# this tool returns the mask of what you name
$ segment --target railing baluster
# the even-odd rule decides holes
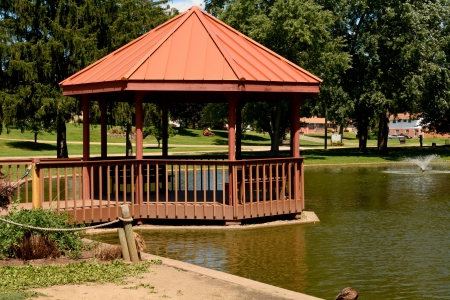
[[[100,220],[103,220],[102,212],[103,200],[103,195],[102,197],[103,191],[103,178],[102,174],[103,172],[102,165],[99,165],[99,169],[98,167],[99,173],[99,216]]]
[[[225,219],[225,215],[226,195],[226,181],[225,170],[225,166],[226,165],[222,164],[222,209],[223,219]]]
[[[213,219],[216,219],[216,214],[215,210],[216,206],[216,196],[217,186],[216,182],[217,176],[216,177],[217,170],[217,166],[218,165],[214,164],[213,169],[213,203]]]
[[[206,181],[205,181],[203,185],[203,203],[203,216],[205,220],[206,218],[206,195],[207,185]],[[206,169],[204,165],[203,168],[203,180],[208,180],[207,179],[206,173]]]
[[[94,200],[94,169],[92,165],[90,165],[88,169],[89,170],[90,178],[90,198],[91,216],[91,220],[94,220],[94,209],[95,205]]]
[[[114,175],[115,185],[114,189],[115,195],[115,202],[116,216],[120,215],[119,214],[119,166],[117,163],[114,168]]]
[[[68,180],[68,170],[67,166],[64,166],[64,194],[65,206],[65,210],[67,210],[68,206],[68,184],[67,186]],[[84,196],[83,198],[83,207],[84,205]],[[76,208],[75,206],[74,210]],[[84,189],[84,186],[83,187]]]
[[[60,167],[57,167],[56,172],[56,183],[55,181],[56,186],[56,190],[57,196],[56,194],[57,208],[57,212],[60,212],[61,210],[60,203],[61,199],[60,194],[60,184],[61,180],[60,173]]]
[[[122,166],[122,171],[123,175],[122,179],[123,193],[123,204],[127,204],[127,199],[126,195],[127,189],[127,182],[126,184],[127,178],[127,171],[126,173],[127,166],[128,165],[124,164]]]
[[[111,172],[111,168],[109,164],[108,164],[106,168],[106,172],[107,188],[106,192],[107,194],[107,204],[108,220],[111,221],[111,175],[110,177]]]
[[[49,189],[49,193],[48,191],[49,198],[48,196],[49,203],[49,207],[51,207],[53,199],[52,182],[52,170],[51,166],[48,170],[48,179],[49,185],[48,183]],[[20,189],[19,190],[20,192]]]

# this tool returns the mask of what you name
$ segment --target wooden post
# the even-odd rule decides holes
[[[238,102],[239,96],[238,94],[230,93],[225,94],[228,100],[228,161],[236,161],[236,134],[235,130],[236,120],[236,107]],[[228,205],[235,205],[235,183],[234,176],[237,176],[233,172],[233,166],[229,166],[229,174],[228,197]]]
[[[134,237],[134,233],[132,227],[132,222],[130,221],[123,221],[126,240],[127,242],[130,258],[133,263],[139,262],[139,259],[137,251]],[[121,205],[122,218],[127,219],[131,219],[131,218],[128,205]]]
[[[40,191],[40,183],[39,170],[37,170],[36,165],[39,164],[40,160],[39,158],[33,158],[32,161],[32,205],[33,209],[36,209],[41,207]]]
[[[131,261],[129,251],[127,242],[125,234],[124,228],[118,228],[118,233],[120,244],[121,246],[123,259],[126,261]]]
[[[136,120],[135,118],[136,126],[136,159],[142,159],[143,157],[143,131],[142,133],[143,125],[143,98],[146,94],[136,92],[135,97],[135,106]]]
[[[290,139],[291,157],[299,157],[300,155],[299,145],[300,141],[300,112],[301,100],[300,96],[293,94],[292,93],[291,106],[291,118],[290,135],[291,135]]]
[[[140,160],[143,159],[143,99],[146,93],[139,92],[135,92],[135,109],[136,117],[135,121],[136,131],[136,160]],[[134,181],[135,179],[135,203],[138,204],[142,203],[142,193],[143,187],[142,172],[142,168],[140,163],[136,165],[136,171]]]
[[[241,161],[242,157],[241,155],[242,151],[242,111],[243,105],[242,101],[237,102],[236,111],[236,145],[235,143],[236,151],[236,159]]]
[[[83,161],[87,162],[90,158],[90,135],[89,104],[89,100],[88,95],[84,94],[82,97],[83,124]],[[90,176],[89,167],[85,165],[83,168],[83,199],[87,200],[90,199]]]
[[[165,96],[161,104],[162,114],[162,156],[165,158],[169,157],[168,156],[168,122],[168,105],[167,100],[168,102],[167,96]]]
[[[300,152],[299,148],[300,140],[300,112],[301,100],[300,95],[292,94],[291,103],[291,122],[290,133],[291,137],[290,142],[291,157],[297,158],[300,157]],[[295,201],[299,200],[304,201],[302,196],[303,186],[303,174],[302,170],[303,166],[303,161],[299,162],[295,162],[292,177],[289,182],[294,183],[290,187],[292,196],[293,196]],[[301,217],[301,214],[297,214],[296,217],[297,218]],[[301,205],[300,211],[302,211],[303,201]],[[294,210],[298,211],[297,204],[295,205],[296,209]]]
[[[99,101],[100,110],[101,114],[101,158],[103,159],[107,158],[107,115],[106,104],[106,100],[104,96],[99,96],[101,97]]]

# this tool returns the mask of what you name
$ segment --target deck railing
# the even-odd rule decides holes
[[[278,158],[231,161],[207,159],[175,159],[171,159],[113,160],[75,161],[43,160],[35,164],[39,182],[39,203],[44,207],[50,207],[60,211],[65,210],[75,215],[78,221],[89,222],[100,222],[116,219],[120,214],[120,204],[128,203],[133,218],[168,219],[199,219],[232,221],[258,217],[300,213],[303,209],[303,158]],[[28,192],[25,202],[30,204],[31,200]]]
[[[0,173],[3,174],[0,178],[0,182],[3,182],[7,184],[14,184],[18,182],[25,173],[29,165],[31,165],[31,159],[16,159],[12,160],[0,160]],[[31,181],[28,176],[24,177],[24,181],[18,189],[14,199],[20,199],[21,203],[31,203]]]

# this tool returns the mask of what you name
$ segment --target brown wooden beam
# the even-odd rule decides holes
[[[146,93],[139,92],[135,92],[135,113],[136,119],[135,117],[136,135],[136,159],[142,159],[143,157],[143,101],[142,101],[145,96]]]
[[[291,103],[291,107],[290,136],[291,134],[290,141],[290,147],[291,157],[300,157],[300,150],[299,146],[300,142],[300,115],[301,99],[298,94],[292,94]]]
[[[101,95],[100,94],[99,104],[101,115],[101,158],[106,160],[107,156],[107,113],[106,100],[105,96]]]
[[[83,161],[90,161],[90,131],[89,108],[89,96],[84,94],[81,98],[82,103],[83,121]],[[83,199],[90,199],[90,174],[88,166],[83,166]]]
[[[162,114],[162,121],[161,119],[162,125],[162,155],[164,158],[168,157],[168,121],[169,123],[168,116],[168,97],[165,96],[164,99],[161,104]]]
[[[306,93],[317,94],[320,92],[319,87],[320,83],[316,82],[309,83],[287,82],[266,82],[244,81],[186,81],[182,80],[178,81],[158,81],[125,81],[105,82],[63,86],[63,94],[68,96],[97,93],[128,91],[179,91],[188,92],[192,91],[231,92],[271,92]]]

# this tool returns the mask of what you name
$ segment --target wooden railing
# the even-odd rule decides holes
[[[35,166],[39,180],[39,203],[44,207],[54,208],[58,211],[66,210],[75,215],[78,221],[89,222],[100,222],[116,219],[120,214],[120,204],[128,203],[133,218],[168,219],[200,219],[229,221],[284,214],[299,214],[303,209],[304,204],[303,189],[303,158],[271,158],[234,161],[202,159],[146,159],[138,160],[132,159],[85,161],[74,161],[44,160],[36,162]]]
[[[2,180],[0,177],[0,182],[4,182],[8,184],[13,184],[18,182],[25,173],[28,166],[31,165],[31,159],[15,159],[11,160],[0,160],[0,173],[2,173],[4,178]],[[21,203],[31,203],[31,182],[30,177],[24,177],[24,181],[18,189],[16,195],[12,200],[19,199]]]

